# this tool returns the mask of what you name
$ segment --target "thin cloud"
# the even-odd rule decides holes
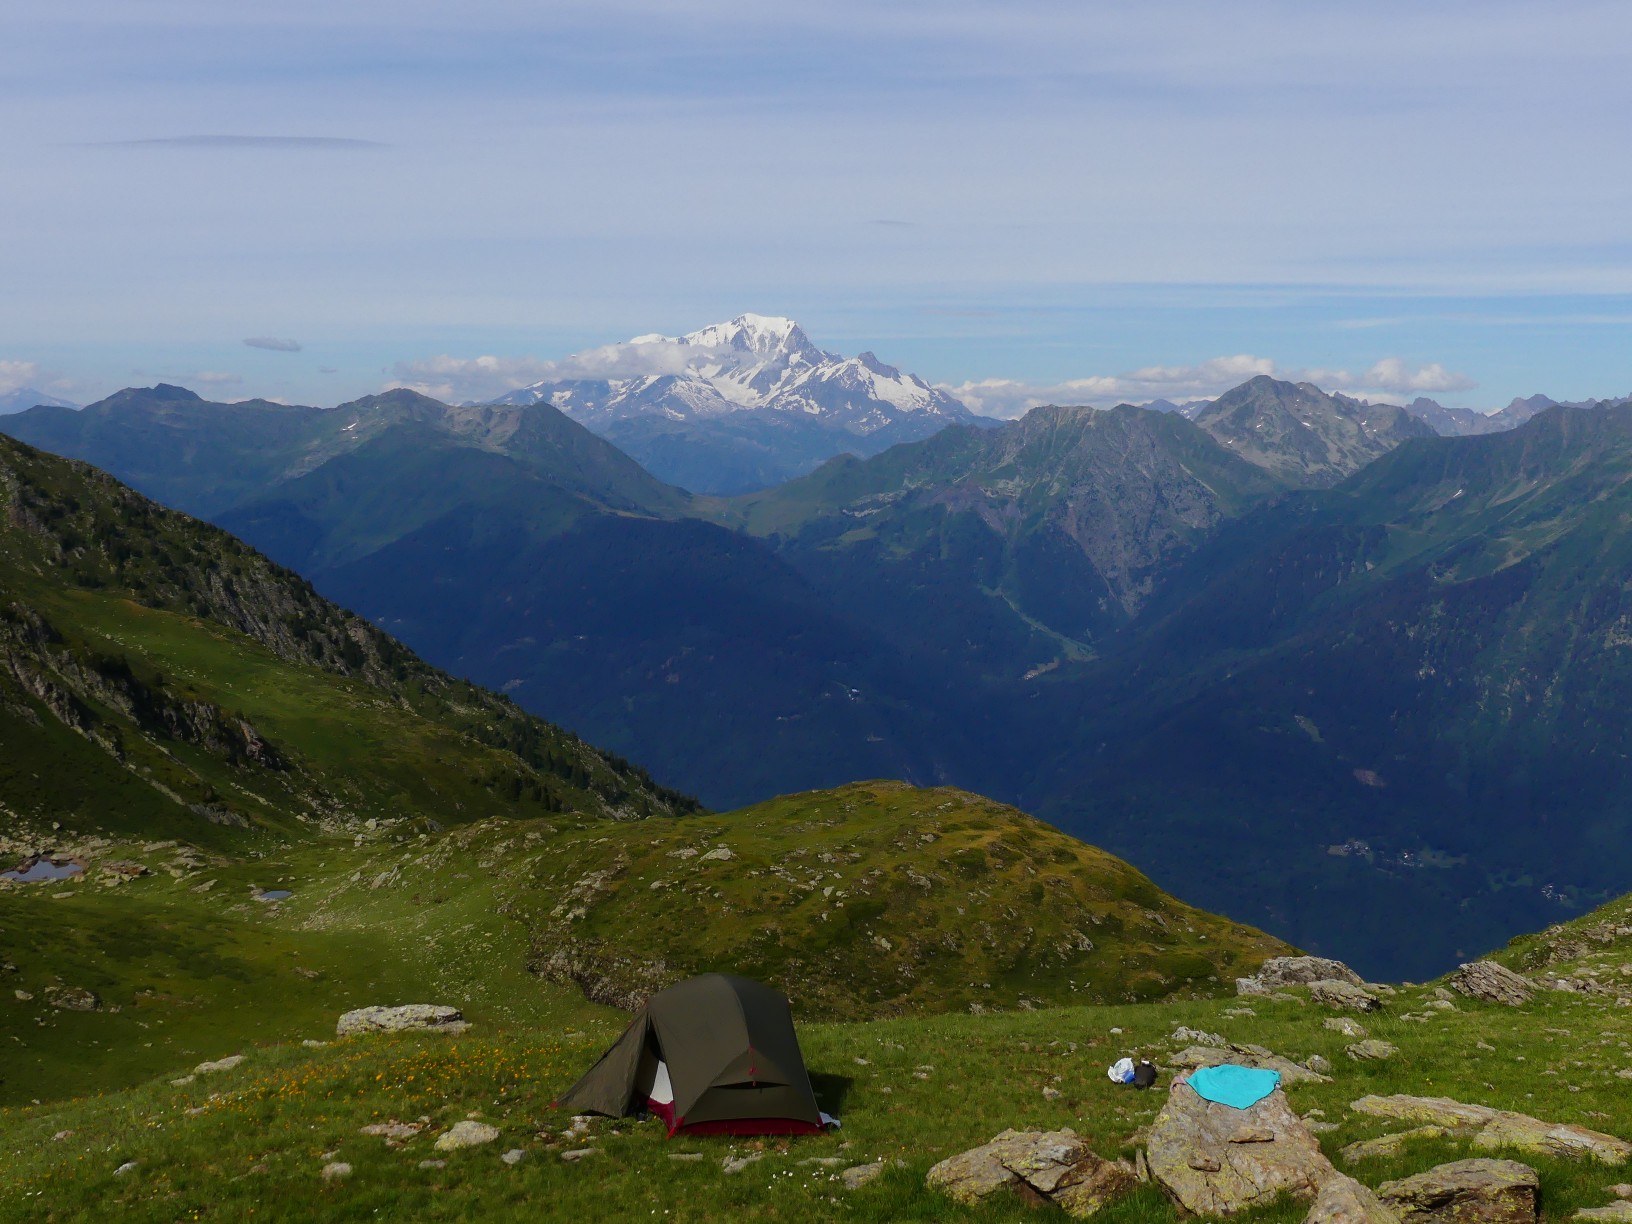
[[[207,149],[306,149],[329,150],[375,150],[390,147],[384,143],[370,140],[321,136],[218,134],[198,134],[181,136],[93,142],[90,147],[121,148],[157,147]]]
[[[716,358],[719,351],[708,346],[626,342],[600,346],[555,361],[528,357],[509,358],[490,355],[467,358],[444,355],[394,364],[390,387],[406,387],[440,400],[457,401],[490,399],[536,382],[625,379],[681,373]]]
[[[1092,404],[1103,406],[1119,402],[1146,402],[1159,398],[1175,401],[1212,398],[1254,376],[1265,375],[1293,382],[1311,382],[1326,389],[1357,396],[1397,396],[1455,392],[1473,389],[1477,382],[1438,363],[1414,365],[1394,357],[1383,358],[1363,371],[1282,367],[1271,358],[1243,354],[1211,358],[1192,366],[1150,366],[1116,375],[1092,376],[1047,384],[995,379],[941,385],[941,389],[961,399],[973,412],[1004,419],[1014,419],[1043,404]]]
[[[243,345],[253,348],[271,351],[292,353],[302,351],[302,345],[294,339],[267,337],[252,337],[242,340]]]
[[[32,387],[37,387],[42,380],[42,371],[37,363],[28,361],[0,359],[0,394],[6,394]]]

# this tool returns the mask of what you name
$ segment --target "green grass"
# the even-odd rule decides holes
[[[846,1121],[838,1133],[803,1140],[664,1140],[657,1125],[598,1120],[587,1143],[600,1151],[581,1165],[561,1161],[563,1119],[548,1103],[593,1061],[616,1027],[609,1018],[573,1031],[558,1021],[461,1037],[355,1038],[318,1051],[289,1046],[254,1049],[240,1069],[177,1088],[159,1080],[107,1097],[1,1111],[0,1214],[64,1220],[119,1214],[132,1220],[363,1218],[560,1218],[994,1220],[1038,1218],[1013,1201],[966,1213],[923,1187],[923,1175],[935,1160],[988,1139],[1003,1127],[1075,1127],[1101,1154],[1130,1154],[1164,1096],[1109,1085],[1102,1067],[1123,1053],[1167,1054],[1177,1022],[1264,1044],[1293,1058],[1322,1052],[1336,1064],[1335,1082],[1288,1088],[1298,1111],[1322,1110],[1339,1128],[1320,1137],[1341,1168],[1372,1184],[1476,1153],[1464,1140],[1416,1144],[1397,1157],[1348,1166],[1335,1154],[1347,1142],[1404,1127],[1349,1112],[1347,1103],[1369,1093],[1441,1094],[1626,1134],[1632,1119],[1619,1069],[1632,1028],[1627,1011],[1587,999],[1553,994],[1521,1012],[1464,1002],[1424,1023],[1401,1018],[1423,1012],[1428,990],[1405,991],[1365,1024],[1404,1052],[1385,1064],[1355,1064],[1341,1053],[1346,1039],[1321,1027],[1326,1011],[1300,1002],[1253,1000],[1256,1016],[1226,1016],[1231,1000],[914,1018],[856,1024],[803,1023],[801,1039],[820,1094]],[[1521,1156],[1540,1170],[1547,1219],[1606,1202],[1625,1169]],[[446,1169],[419,1169],[437,1132],[473,1113],[501,1128],[498,1144],[446,1156]],[[870,1187],[846,1193],[828,1170],[798,1161],[830,1156],[856,1163],[878,1159],[902,1162]],[[397,1149],[357,1131],[374,1120],[431,1118],[425,1133]],[[1171,1221],[1172,1209],[1148,1188],[1106,1214],[1107,1221]],[[350,1180],[325,1186],[318,1175],[327,1158],[353,1164]],[[721,1157],[753,1151],[764,1157],[733,1176],[721,1172]],[[1284,1203],[1249,1220],[1297,1221],[1305,1208]],[[514,1169],[497,1158],[512,1147],[528,1154]],[[127,1161],[140,1162],[135,1173],[117,1179],[112,1171]],[[670,1161],[679,1152],[702,1152],[700,1163]],[[1064,1094],[1046,1101],[1044,1085]]]
[[[1078,1007],[1067,994],[1025,1011],[1016,982],[994,983],[983,1014],[970,1014],[964,996],[914,999],[910,1015],[864,1022],[821,1021],[831,997],[790,987],[818,1096],[846,1122],[839,1133],[801,1140],[665,1140],[654,1124],[595,1122],[586,1163],[562,1162],[564,1120],[549,1105],[619,1032],[624,1016],[526,972],[538,951],[535,921],[552,869],[563,883],[610,846],[625,851],[627,896],[655,893],[641,872],[701,866],[672,847],[729,845],[734,857],[705,865],[724,901],[740,903],[800,864],[789,852],[862,854],[836,871],[891,870],[895,844],[909,830],[925,852],[915,869],[946,874],[948,892],[986,887],[1004,871],[993,841],[1027,852],[1007,865],[1021,873],[1048,861],[1051,841],[966,796],[873,784],[778,801],[742,814],[614,825],[581,818],[481,822],[425,837],[400,824],[239,858],[195,856],[185,869],[177,849],[113,843],[96,853],[146,861],[155,875],[104,889],[94,869],[81,883],[0,889],[0,945],[17,971],[1,973],[0,1218],[265,1219],[663,1218],[681,1220],[944,1219],[955,1209],[922,1183],[929,1165],[1008,1128],[1074,1126],[1103,1155],[1131,1155],[1163,1096],[1109,1085],[1102,1069],[1124,1053],[1168,1057],[1178,1023],[1265,1046],[1298,1061],[1320,1053],[1336,1066],[1334,1083],[1291,1085],[1293,1105],[1339,1124],[1321,1140],[1333,1158],[1343,1144],[1407,1126],[1348,1112],[1348,1103],[1371,1092],[1445,1095],[1632,1136],[1632,1104],[1617,1071],[1632,1064],[1632,1012],[1610,996],[1547,992],[1519,1011],[1461,1000],[1440,1011],[1429,987],[1405,988],[1364,1025],[1402,1050],[1386,1063],[1354,1063],[1321,1008],[1296,1000],[1219,997]],[[410,1001],[455,1003],[476,1025],[467,1036],[355,1039],[307,1049],[301,1039],[331,1040],[335,1016],[352,1006]],[[1609,1201],[1608,1186],[1632,1171],[1521,1157],[1541,1170],[1548,1218]],[[1446,1139],[1345,1169],[1372,1185],[1476,1152],[1464,1141]],[[473,1112],[501,1127],[501,1141],[421,1170],[436,1133]],[[1106,905],[1165,906],[1148,880],[1108,859],[1095,881]],[[850,1193],[810,1158],[899,1161],[874,1185]],[[1173,1209],[1148,1188],[1107,1212],[1111,1224],[1170,1224]],[[103,1010],[72,1014],[43,1006],[44,991],[57,980],[99,992]],[[357,1132],[375,1120],[426,1118],[426,1131],[398,1149]],[[686,948],[687,914],[677,913],[641,946]],[[201,1061],[245,1053],[238,1069],[173,1085]],[[1003,1200],[955,1218],[1000,1220],[1037,1218]],[[1304,1207],[1289,1202],[1249,1217],[1253,1224],[1301,1220]],[[349,1181],[325,1185],[318,1176],[327,1158],[354,1165]],[[869,920],[927,925],[892,900]],[[250,900],[251,885],[294,890],[276,907]],[[855,948],[835,945],[825,968],[839,982]],[[738,1174],[721,1171],[723,1156],[764,1154]],[[899,804],[916,810],[916,824],[885,818]],[[497,1157],[513,1147],[527,1154],[513,1169]]]

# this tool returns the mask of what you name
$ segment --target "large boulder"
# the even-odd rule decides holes
[[[1357,986],[1365,985],[1363,979],[1341,961],[1313,956],[1272,957],[1263,963],[1257,974],[1250,978],[1238,979],[1238,993],[1265,993],[1291,985],[1306,985],[1321,981],[1341,981]],[[1252,984],[1245,988],[1241,987],[1243,982]]]
[[[1519,1006],[1529,1002],[1536,986],[1530,980],[1490,960],[1462,964],[1449,980],[1451,987],[1468,997],[1515,1006]]]
[[[1050,1132],[1005,1130],[988,1143],[941,1161],[929,1170],[926,1180],[930,1188],[942,1191],[961,1204],[972,1206],[998,1191],[1007,1191],[1032,1204],[1054,1203],[1076,1218],[1083,1218],[1135,1187],[1137,1178],[1133,1167],[1125,1162],[1103,1160],[1070,1128]]]
[[[445,1005],[412,1004],[394,1007],[372,1006],[345,1012],[337,1022],[337,1035],[341,1037],[370,1033],[415,1030],[429,1030],[455,1035],[465,1032],[469,1026],[458,1009]]]
[[[1606,1164],[1620,1165],[1632,1158],[1632,1142],[1574,1124],[1547,1122],[1524,1114],[1436,1097],[1416,1097],[1402,1094],[1388,1097],[1370,1096],[1354,1101],[1350,1106],[1359,1113],[1441,1127],[1454,1134],[1472,1137],[1475,1146],[1490,1149],[1515,1149],[1532,1154],[1573,1158],[1589,1157]]]
[[[1145,1158],[1151,1179],[1186,1212],[1202,1215],[1225,1215],[1266,1204],[1283,1192],[1311,1200],[1336,1173],[1312,1132],[1292,1110],[1280,1088],[1244,1111],[1205,1100],[1185,1084],[1174,1084],[1165,1105],[1150,1128]]]
[[[1509,1160],[1474,1158],[1438,1166],[1422,1174],[1382,1184],[1376,1191],[1383,1204],[1398,1214],[1404,1224],[1535,1224],[1538,1217],[1539,1181],[1534,1168]]]
[[[1399,1217],[1383,1203],[1372,1190],[1350,1177],[1339,1175],[1327,1181],[1319,1192],[1305,1219],[1304,1224],[1399,1224]]]

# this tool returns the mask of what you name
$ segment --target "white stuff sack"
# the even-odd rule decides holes
[[[1108,1067],[1107,1076],[1113,1083],[1124,1084],[1132,1081],[1135,1069],[1133,1061],[1130,1057],[1125,1057]]]

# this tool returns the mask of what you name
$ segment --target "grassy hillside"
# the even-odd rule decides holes
[[[17,1036],[17,1055],[0,1074],[0,1102],[125,1083],[225,1042],[286,1039],[332,1022],[333,1009],[427,998],[454,1001],[486,1025],[525,1026],[577,999],[576,1013],[603,1014],[589,999],[622,1006],[694,972],[725,968],[780,983],[807,1017],[842,1018],[1217,994],[1285,944],[1178,903],[1125,864],[1011,810],[967,794],[874,783],[776,800],[738,813],[613,823],[589,815],[499,816],[432,833],[423,822],[396,818],[304,840],[257,839],[226,852],[164,842],[56,831],[49,844],[88,868],[78,881],[0,886],[0,946],[9,965],[0,989],[0,1028]],[[52,1006],[52,989],[92,990],[102,1008],[83,1015]],[[39,834],[0,836],[0,856],[20,857]],[[125,879],[116,864],[138,864],[149,874]],[[276,903],[260,899],[262,889],[291,893]]]
[[[1132,1155],[1163,1097],[1109,1084],[1103,1068],[1122,1054],[1149,1055],[1160,1064],[1192,1038],[1173,1034],[1178,1025],[1266,1046],[1293,1060],[1319,1055],[1333,1063],[1331,1083],[1295,1083],[1286,1090],[1294,1108],[1326,1127],[1319,1141],[1340,1169],[1371,1185],[1482,1152],[1456,1137],[1414,1139],[1393,1156],[1346,1159],[1343,1146],[1407,1126],[1352,1112],[1349,1104],[1367,1094],[1443,1095],[1630,1136],[1632,1120],[1621,1071],[1632,1063],[1629,1011],[1592,997],[1549,993],[1519,1011],[1407,987],[1363,1024],[1401,1051],[1384,1062],[1357,1062],[1343,1052],[1352,1039],[1323,1026],[1330,1013],[1301,999],[1216,1000],[905,1018],[866,1024],[800,1023],[801,1042],[823,1105],[843,1116],[842,1131],[794,1140],[664,1139],[657,1123],[595,1121],[586,1135],[564,1136],[568,1120],[548,1107],[619,1031],[617,1017],[542,1012],[533,1026],[504,1033],[483,1024],[465,1037],[356,1038],[320,1049],[215,1042],[209,1054],[246,1053],[239,1068],[172,1087],[191,1059],[131,1090],[80,1100],[1,1109],[0,1214],[10,1218],[172,1220],[180,1218],[495,1220],[548,1218],[802,1221],[811,1219],[1020,1221],[1044,1218],[1014,1199],[967,1211],[924,1189],[924,1173],[938,1159],[989,1140],[1001,1129],[1074,1127],[1103,1155]],[[1576,1209],[1610,1203],[1626,1168],[1500,1151],[1539,1168],[1544,1219],[1566,1221]],[[1147,1186],[1098,1217],[1108,1224],[1170,1224],[1177,1216],[1159,1193]],[[434,1152],[434,1136],[467,1116],[497,1125],[499,1141],[465,1152]],[[359,1133],[364,1126],[395,1119],[426,1122],[422,1133],[396,1145]],[[843,1188],[837,1170],[876,1160],[887,1161],[882,1177],[857,1192]],[[1297,1224],[1307,1206],[1290,1202],[1240,1217],[1247,1224]],[[325,1182],[320,1170],[337,1159],[353,1166],[349,1178]],[[757,1158],[734,1174],[721,1169],[730,1156]],[[560,1153],[587,1147],[596,1152],[574,1164]],[[524,1153],[515,1166],[499,1160],[508,1149]]]
[[[217,530],[158,507],[99,472],[0,438],[0,720],[8,750],[0,764],[0,801],[14,821],[188,840],[220,848],[235,844],[240,830],[344,826],[379,818],[448,821],[556,810],[630,816],[689,808],[689,802],[656,788],[640,772],[521,712],[510,703],[430,668],[370,625],[322,600],[307,584]]]
[[[729,969],[782,984],[808,1016],[855,1018],[911,1012],[1032,1006],[1075,999],[1120,1000],[1216,993],[1265,957],[1287,951],[1280,941],[1190,908],[1161,892],[1127,864],[1000,804],[951,789],[918,790],[899,783],[876,782],[782,798],[731,814],[646,824],[635,836],[610,838],[590,827],[541,848],[526,872],[513,876],[502,906],[531,931],[534,968],[547,977],[575,981],[593,998],[630,1007],[652,989],[696,972]],[[513,838],[489,855],[513,864],[527,853]]]

